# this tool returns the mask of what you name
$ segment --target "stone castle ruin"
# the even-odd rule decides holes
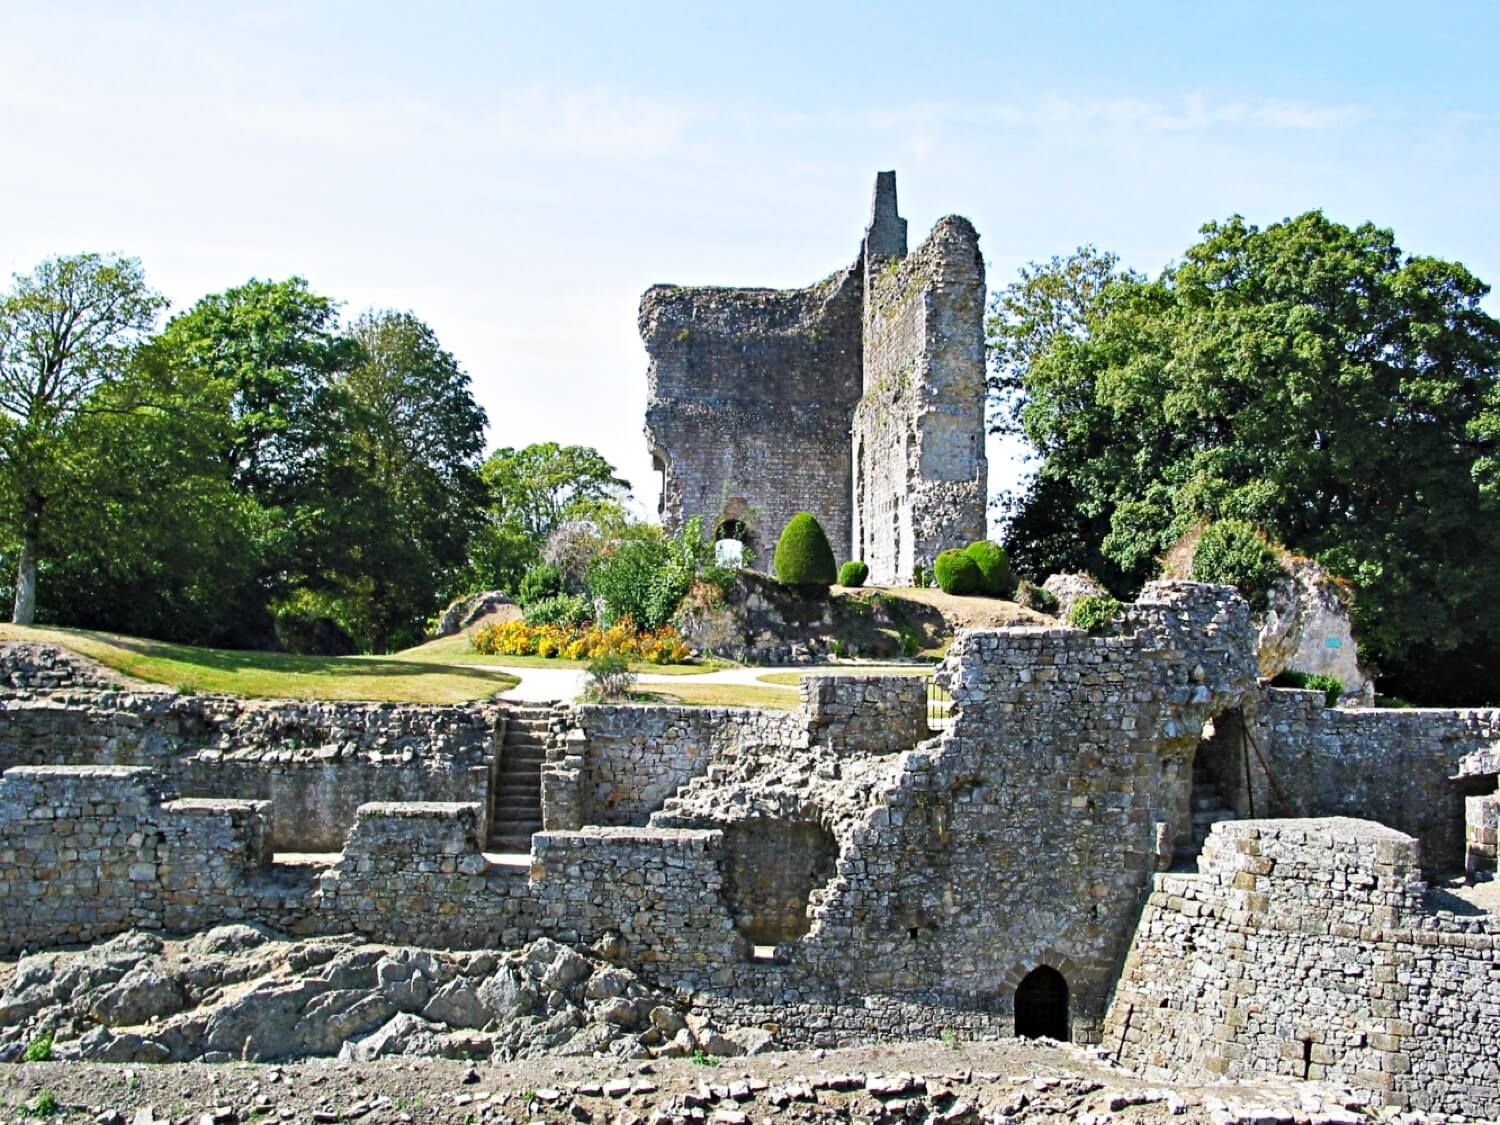
[[[820,519],[839,557],[864,560],[876,584],[901,584],[942,550],[984,537],[986,528],[985,377],[982,322],[985,286],[977,233],[965,218],[941,218],[923,245],[908,254],[906,221],[897,212],[895,172],[877,176],[871,220],[855,263],[817,284],[800,290],[652,287],[642,297],[638,324],[650,358],[646,436],[661,479],[661,516],[669,529],[700,515],[717,537],[741,540],[757,567],[768,570],[777,535],[794,513],[806,510]]]
[[[953,708],[934,728],[920,678],[839,675],[805,680],[798,711],[588,704],[438,706],[259,702],[118,688],[55,651],[0,647],[0,953],[98,940],[136,929],[187,933],[250,921],[305,940],[336,934],[455,950],[517,949],[542,940],[586,947],[690,1006],[697,1018],[783,1046],[832,1045],[937,1035],[1046,1035],[1090,1044],[1155,1077],[1326,1077],[1393,1104],[1484,1116],[1500,1115],[1500,926],[1475,882],[1444,889],[1438,876],[1494,877],[1500,770],[1500,711],[1330,709],[1319,692],[1271,688],[1258,679],[1248,606],[1232,589],[1185,582],[1151,584],[1109,637],[1039,626],[960,632],[938,673]],[[194,1056],[188,1021],[167,1041],[149,1027],[95,1029],[75,1048],[117,1061]],[[437,1019],[380,1003],[339,1016],[345,1039],[395,1035],[390,1020]],[[276,1040],[259,1037],[249,1057],[276,1058]],[[592,1034],[576,1013],[560,1036]]]
[[[299,1025],[304,1051],[347,1048],[359,1059],[420,1040],[494,1054],[544,1039],[554,1049],[686,1054],[723,1031],[762,1046],[832,1046],[933,1036],[1045,1036],[1087,1044],[1156,1079],[1285,1077],[1345,1083],[1388,1105],[1500,1117],[1500,919],[1494,892],[1500,820],[1500,711],[1330,708],[1323,693],[1270,687],[1247,604],[1232,588],[1165,580],[1148,585],[1107,636],[1051,625],[959,631],[935,677],[952,707],[935,713],[922,677],[835,675],[804,679],[796,711],[599,704],[439,706],[259,701],[131,688],[59,649],[0,644],[0,956],[109,939],[107,992],[56,1045],[60,1055],[123,1062],[282,1058],[296,1046],[257,1013]],[[667,522],[702,514],[768,564],[776,533],[795,510],[810,510],[886,583],[984,532],[982,267],[972,226],[948,217],[910,254],[890,172],[882,174],[859,260],[821,284],[799,291],[652,288],[641,301],[641,327],[652,361],[647,431],[663,475]],[[207,945],[247,943],[250,924],[271,928],[304,978],[274,979],[206,1014],[186,1010],[187,992],[114,955],[162,946],[151,930]],[[15,1058],[52,996],[53,954],[36,954],[0,993],[0,1059]],[[381,956],[333,942],[345,936],[428,948]]]

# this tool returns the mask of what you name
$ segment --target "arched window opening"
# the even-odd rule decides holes
[[[1014,1006],[1016,1036],[1024,1038],[1049,1038],[1063,1042],[1070,1041],[1069,1020],[1069,993],[1066,981],[1062,974],[1049,966],[1040,966],[1029,973],[1017,987]]]

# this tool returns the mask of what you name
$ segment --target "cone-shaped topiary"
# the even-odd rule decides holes
[[[863,561],[851,560],[841,566],[838,573],[838,585],[851,588],[863,586],[868,576],[869,568]]]
[[[837,576],[835,558],[824,530],[814,516],[806,512],[800,512],[792,517],[782,532],[775,550],[773,564],[777,580],[786,585],[825,588],[833,584]]]
[[[995,597],[1010,597],[1014,591],[1015,580],[1010,571],[1007,552],[997,544],[986,540],[973,542],[964,551],[977,565],[981,574],[980,592]]]
[[[948,594],[964,595],[978,593],[982,587],[983,575],[974,559],[957,548],[950,548],[940,553],[934,561],[934,572],[939,587]]]

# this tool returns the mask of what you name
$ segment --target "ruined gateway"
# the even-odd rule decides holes
[[[1320,693],[1272,688],[1257,680],[1248,606],[1229,588],[1170,581],[1148,586],[1110,637],[1055,626],[961,632],[937,675],[952,692],[953,712],[933,726],[920,679],[842,675],[805,682],[798,711],[560,704],[541,713],[499,704],[439,707],[333,703],[271,703],[120,689],[53,649],[0,647],[0,940],[11,955],[143,929],[190,934],[227,921],[262,923],[288,935],[364,934],[372,940],[464,950],[513,949],[545,938],[595,950],[724,1028],[751,1028],[782,1046],[842,1044],[938,1035],[1049,1034],[1091,1044],[1144,1073],[1180,1080],[1278,1075],[1349,1083],[1388,1103],[1489,1117],[1500,1114],[1500,927],[1481,881],[1434,889],[1439,873],[1493,876],[1500,805],[1500,711],[1328,709]],[[164,1057],[148,1027],[95,1029],[88,1046],[117,1061]],[[385,1032],[389,1005],[341,1015],[347,1039]],[[275,1043],[245,1048],[251,1057],[275,1057]]]
[[[985,287],[977,234],[966,218],[942,218],[924,243],[908,255],[906,222],[897,212],[895,172],[877,176],[871,220],[855,263],[817,284],[801,290],[653,287],[642,296],[638,325],[650,359],[646,435],[661,482],[661,516],[669,529],[700,515],[717,537],[742,540],[758,568],[768,570],[776,538],[792,514],[809,510],[821,521],[839,558],[863,559],[875,584],[903,584],[941,550],[984,538],[986,525],[985,378],[982,321]]]

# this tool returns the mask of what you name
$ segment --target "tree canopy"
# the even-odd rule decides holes
[[[1261,229],[1237,217],[1203,227],[1202,239],[1154,281],[1120,270],[1114,257],[1089,248],[1031,269],[992,301],[989,323],[997,428],[1021,431],[1037,451],[1038,474],[1008,512],[1011,557],[1023,571],[1088,568],[1126,590],[1152,577],[1166,548],[1198,520],[1244,519],[1352,582],[1362,653],[1394,688],[1410,698],[1465,702],[1493,696],[1500,660],[1500,572],[1491,564],[1499,545],[1497,442],[1500,437],[1500,324],[1480,306],[1488,288],[1460,264],[1403,253],[1391,232],[1368,224],[1351,229],[1312,212]]]

